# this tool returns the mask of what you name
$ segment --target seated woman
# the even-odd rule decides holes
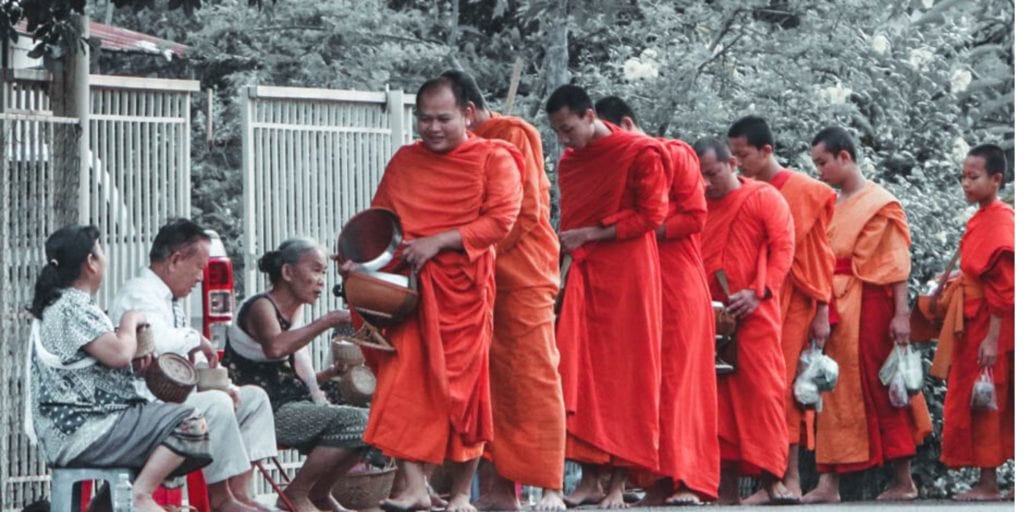
[[[143,318],[140,313],[131,311],[124,315],[117,330],[92,298],[101,284],[107,260],[98,241],[99,231],[95,226],[69,226],[56,231],[46,241],[45,252],[48,262],[37,279],[30,312],[35,318],[29,355],[30,393],[29,437],[37,436],[49,465],[60,467],[127,467],[139,470],[132,489],[133,508],[142,511],[163,511],[152,499],[152,492],[168,476],[180,475],[210,464],[205,420],[191,407],[178,404],[152,403],[137,393],[133,383],[132,360],[137,348],[136,329]],[[143,368],[152,358],[147,358],[138,365]]]
[[[331,490],[367,448],[362,439],[368,416],[366,409],[328,404],[317,386],[310,358],[304,351],[308,344],[325,331],[350,322],[349,312],[342,310],[333,311],[301,327],[291,328],[299,322],[303,305],[314,303],[323,289],[327,262],[325,251],[314,241],[309,239],[291,239],[282,243],[278,249],[267,253],[259,261],[259,269],[269,275],[271,290],[246,299],[236,314],[236,327],[230,330],[222,362],[228,369],[234,383],[260,385],[270,397],[278,443],[309,455],[293,481],[287,486],[285,493],[300,510],[314,512],[318,509],[344,510],[332,497]]]

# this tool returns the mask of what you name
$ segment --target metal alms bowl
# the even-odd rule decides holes
[[[364,271],[377,271],[392,261],[402,241],[403,233],[399,218],[393,211],[383,208],[371,208],[354,215],[344,226],[338,238],[338,249],[343,257],[358,264]]]

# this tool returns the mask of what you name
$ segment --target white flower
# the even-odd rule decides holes
[[[970,84],[972,80],[972,75],[970,71],[963,69],[957,69],[951,74],[950,83],[951,92],[956,93],[964,92]]]
[[[947,242],[947,232],[944,230],[940,231],[939,231],[934,235],[936,240],[943,246],[945,246]]]
[[[642,51],[640,56],[641,60],[648,62],[654,62],[657,60],[658,54],[656,50],[651,48],[647,48]]]
[[[923,48],[916,48],[911,50],[909,54],[909,63],[915,70],[919,70],[929,65],[935,58],[934,54],[930,49],[922,47]]]
[[[653,62],[642,61],[636,58],[631,58],[626,60],[623,67],[623,72],[626,79],[630,81],[657,78],[659,73],[657,64]]]
[[[934,4],[934,0],[921,0],[921,2],[922,6],[926,9],[928,9],[932,8]]]
[[[955,162],[961,162],[965,159],[970,148],[969,144],[961,137],[955,137],[951,146],[950,154]]]
[[[844,87],[841,83],[837,83],[835,86],[828,87],[819,90],[819,95],[823,100],[835,105],[845,104],[852,91],[851,89]]]
[[[889,52],[891,50],[891,46],[890,42],[886,36],[881,34],[877,34],[872,38],[871,45],[872,51],[881,56],[886,56]]]

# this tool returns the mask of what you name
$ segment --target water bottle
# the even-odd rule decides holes
[[[128,511],[132,509],[132,486],[127,473],[120,473],[111,493],[112,507],[114,512]]]

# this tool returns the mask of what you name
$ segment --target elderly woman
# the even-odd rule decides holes
[[[163,511],[152,499],[152,492],[168,476],[184,474],[210,463],[205,420],[191,407],[178,404],[152,403],[137,393],[133,384],[132,359],[137,350],[136,330],[143,316],[133,310],[124,315],[117,330],[92,298],[101,284],[107,260],[98,241],[99,231],[95,226],[69,226],[56,231],[46,240],[45,251],[48,262],[39,274],[30,311],[34,318],[29,356],[30,392],[29,436],[37,436],[49,465],[61,467],[128,467],[140,470],[133,484],[132,497],[134,510]]]
[[[288,239],[276,250],[268,252],[259,261],[259,269],[268,274],[272,289],[244,300],[238,311],[235,328],[231,329],[222,362],[229,370],[232,380],[239,384],[260,385],[269,395],[274,412],[276,435],[279,443],[309,455],[293,481],[287,486],[285,493],[300,510],[313,512],[318,509],[345,510],[331,497],[331,489],[355,462],[366,448],[362,435],[366,425],[367,413],[365,409],[327,404],[316,385],[315,375],[307,349],[308,344],[325,331],[350,322],[349,312],[338,309],[300,327],[292,327],[299,324],[303,305],[315,302],[323,290],[327,261],[326,251],[311,239]]]

